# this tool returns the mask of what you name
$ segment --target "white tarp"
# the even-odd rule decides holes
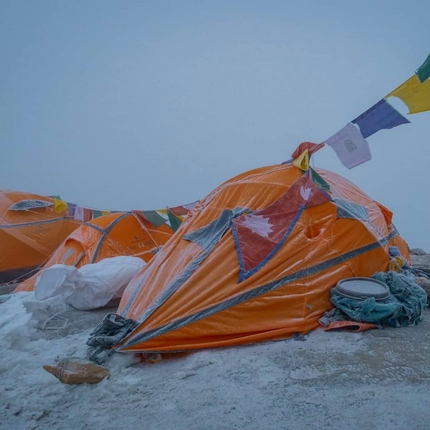
[[[85,265],[78,269],[76,267],[59,264],[54,265],[42,271],[41,275],[37,279],[35,285],[35,297],[39,300],[45,300],[60,294],[64,297],[66,303],[80,310],[89,310],[99,308],[105,306],[112,300],[121,297],[125,288],[131,280],[143,267],[146,263],[141,258],[126,256],[120,256],[104,259],[97,263]]]

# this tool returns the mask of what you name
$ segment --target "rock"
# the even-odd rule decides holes
[[[422,277],[418,277],[417,280],[418,285],[419,285],[424,289],[427,294],[428,297],[430,297],[430,280],[426,278]]]
[[[430,276],[430,255],[428,254],[419,254],[421,255],[412,254],[411,257],[411,264],[414,269],[416,269],[420,270],[424,272],[429,276]]]
[[[411,255],[427,255],[427,253],[423,250],[420,248],[414,248],[410,250]]]
[[[430,304],[430,255],[426,253],[422,249],[418,248],[411,249],[411,262],[412,268],[420,271],[423,276],[417,276],[417,283],[424,289],[427,294]]]
[[[109,371],[105,368],[85,359],[77,358],[67,358],[54,365],[44,365],[43,368],[56,377],[62,382],[66,384],[80,384],[87,383],[92,384],[97,383],[109,376]]]
[[[141,353],[140,356],[141,362],[150,363],[154,363],[158,362],[162,360],[162,355],[158,353]]]
[[[6,284],[0,284],[0,295],[6,295],[11,293],[14,291],[18,284],[16,283],[10,283]]]

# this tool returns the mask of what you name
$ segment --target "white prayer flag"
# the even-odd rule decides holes
[[[84,222],[84,208],[78,206],[75,208],[74,219],[80,221]]]
[[[368,142],[364,139],[359,129],[354,125],[349,123],[341,130],[324,142],[328,145],[331,146],[344,166],[350,169],[370,160],[372,158]]]

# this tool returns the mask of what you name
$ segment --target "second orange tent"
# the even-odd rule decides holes
[[[133,256],[141,258],[147,263],[154,255],[172,236],[173,230],[166,224],[155,227],[140,215],[130,212],[119,212],[103,216],[83,224],[79,228],[69,235],[56,251],[52,255],[41,270],[43,270],[56,264],[62,264],[74,266],[78,268],[84,265],[97,262],[106,258],[121,256]],[[32,291],[40,271],[20,284],[14,291]]]

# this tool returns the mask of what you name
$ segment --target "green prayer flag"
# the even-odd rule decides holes
[[[328,183],[314,170],[311,168],[310,168],[312,175],[312,177],[313,181],[323,189],[327,191],[330,191],[330,187]]]
[[[98,210],[93,210],[93,219],[95,219],[102,216],[102,214],[103,216],[102,211]]]
[[[166,219],[164,218],[155,211],[154,210],[152,211],[142,211],[144,218],[148,221],[156,228],[166,223]]]
[[[417,73],[419,79],[421,83],[428,79],[430,76],[430,53],[429,55],[422,65],[418,68]]]
[[[175,232],[177,231],[182,222],[181,219],[180,219],[173,214],[169,209],[168,211],[168,216],[172,230]]]

